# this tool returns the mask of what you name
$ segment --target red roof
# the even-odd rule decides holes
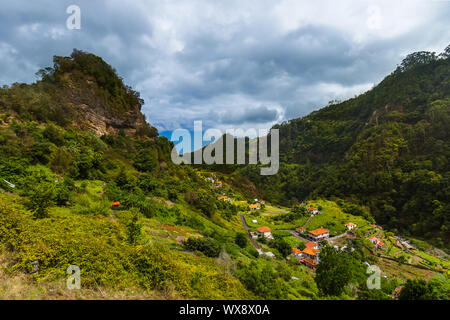
[[[308,232],[314,235],[318,235],[326,233],[329,233],[329,230],[322,228],[318,228],[320,229],[313,230]]]
[[[319,250],[311,248],[305,248],[302,252],[311,256],[315,256],[319,251]]]
[[[313,242],[309,242],[304,245],[308,248],[312,248],[317,247],[317,243]]]
[[[304,258],[303,261],[305,263],[313,267],[315,267],[315,261],[313,259],[306,257],[308,258]]]
[[[257,228],[258,231],[262,233],[269,232],[271,231],[271,229],[265,226],[264,226]]]
[[[113,202],[112,204],[113,206],[117,206],[120,205],[120,202]]]
[[[294,254],[300,254],[301,252],[302,251],[297,248],[292,248],[292,254],[296,255]]]

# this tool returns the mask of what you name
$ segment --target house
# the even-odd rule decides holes
[[[256,220],[252,220],[252,223],[257,224],[258,224],[258,221]]]
[[[303,258],[301,262],[308,267],[313,270],[315,270],[317,265],[316,261],[310,258]]]
[[[376,248],[378,249],[382,247],[384,244],[381,240],[376,237],[372,237],[368,239],[370,242],[374,243]]]
[[[230,201],[231,199],[226,196],[220,196],[219,198],[218,196],[218,200],[223,201]]]
[[[323,228],[319,228],[311,231],[309,231],[308,235],[312,240],[317,241],[324,239],[328,239],[329,237],[329,230]]]
[[[354,223],[350,222],[345,225],[348,231],[349,230],[353,230],[357,225]]]
[[[307,230],[303,227],[298,227],[297,229],[296,227],[296,232],[300,234],[301,233],[305,232]]]
[[[397,300],[398,299],[403,288],[403,286],[398,286],[400,287],[395,288],[394,293],[394,298]]]
[[[260,206],[258,202],[257,204],[250,204],[249,206],[250,210],[260,210]]]
[[[309,211],[313,214],[314,214],[314,215],[319,213],[319,210],[316,208],[311,206],[311,207],[308,208]]]
[[[120,205],[120,202],[113,202],[111,208],[112,210],[116,210],[119,209]]]
[[[259,205],[264,205],[265,203],[265,201],[263,200],[259,200],[257,201],[261,204]]]
[[[318,250],[319,248],[318,244],[315,242],[308,242],[304,245],[308,248],[310,248]]]
[[[302,254],[302,251],[297,248],[292,248],[292,254],[295,256],[293,257],[297,257],[300,258]]]
[[[302,258],[310,258],[314,260],[318,261],[318,255],[320,251],[320,250],[312,248],[305,248],[302,252]]]
[[[265,226],[264,226],[257,228],[256,232],[259,238],[263,237],[272,241],[273,237],[271,233],[271,229]]]
[[[222,182],[217,180],[218,181],[213,181],[213,187],[217,188],[222,187]]]

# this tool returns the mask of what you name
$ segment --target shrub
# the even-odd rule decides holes
[[[220,253],[221,249],[221,246],[214,239],[210,238],[189,238],[184,244],[185,248],[186,248],[193,251],[199,251],[209,257],[218,257]]]

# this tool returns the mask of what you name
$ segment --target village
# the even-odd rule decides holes
[[[401,274],[400,269],[419,278],[426,278],[437,272],[449,274],[450,264],[447,256],[444,252],[436,251],[436,255],[425,252],[403,237],[384,231],[382,227],[368,221],[362,217],[343,213],[335,204],[325,200],[311,200],[300,203],[299,207],[303,208],[306,213],[302,218],[285,224],[280,217],[290,214],[290,209],[271,205],[260,199],[255,199],[246,202],[248,210],[240,214],[241,221],[251,243],[261,256],[276,260],[277,256],[268,244],[276,238],[281,236],[292,244],[291,253],[286,259],[295,259],[300,264],[305,266],[314,273],[320,263],[320,250],[327,245],[332,245],[337,251],[353,252],[356,247],[356,243],[373,257],[372,262],[364,262],[368,268],[375,261],[380,265],[383,277],[387,279]],[[215,190],[221,190],[223,181],[208,178]],[[219,191],[218,201],[234,202],[234,199]],[[398,286],[392,294],[393,298],[397,298],[403,286]]]

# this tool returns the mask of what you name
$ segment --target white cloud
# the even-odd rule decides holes
[[[193,126],[193,120],[203,119],[206,126],[224,128],[231,125],[243,128],[248,127],[253,116],[255,128],[269,127],[288,118],[302,116],[334,99],[345,99],[365,91],[393,70],[405,55],[414,51],[427,50],[442,51],[450,38],[449,24],[450,2],[436,2],[429,0],[322,0],[318,1],[302,0],[240,0],[218,1],[199,0],[179,1],[142,0],[125,2],[117,0],[103,1],[79,1],[82,19],[81,30],[67,30],[65,26],[67,1],[52,2],[44,0],[34,3],[21,0],[4,5],[0,14],[0,57],[4,63],[0,67],[0,84],[22,81],[34,81],[34,72],[50,63],[53,55],[69,55],[73,47],[89,51],[101,56],[116,69],[126,82],[138,90],[147,102],[143,109],[148,120],[162,130]],[[255,116],[254,111],[262,112],[262,116]]]

